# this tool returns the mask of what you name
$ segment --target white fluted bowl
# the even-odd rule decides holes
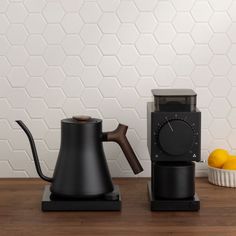
[[[236,187],[236,170],[230,170],[220,169],[208,166],[208,179],[210,183],[221,186],[228,187]]]

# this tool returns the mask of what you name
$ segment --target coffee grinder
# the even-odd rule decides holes
[[[153,89],[152,93],[154,97],[154,102],[149,102],[147,106],[147,138],[148,148],[151,159],[151,180],[148,184],[148,192],[152,211],[198,211],[200,208],[200,201],[195,191],[195,162],[200,162],[201,132],[201,112],[197,109],[196,104],[197,94],[191,89]]]

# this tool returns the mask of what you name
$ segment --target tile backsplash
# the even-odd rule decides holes
[[[198,106],[202,112],[202,159],[206,160],[210,151],[217,147],[224,147],[236,155],[236,0],[230,0],[32,0],[0,0],[0,177],[34,177],[36,174],[28,141],[25,135],[15,124],[14,119],[22,119],[30,128],[35,139],[44,173],[48,175],[52,174],[60,143],[60,119],[79,114],[86,114],[103,119],[104,131],[114,129],[119,122],[129,125],[128,137],[146,171],[139,176],[150,176],[150,164],[146,141],[146,102],[152,100],[150,90],[154,88],[192,88],[198,93]],[[112,142],[104,145],[112,176],[134,176],[118,146]],[[205,175],[207,171],[205,162],[197,165],[197,175]]]

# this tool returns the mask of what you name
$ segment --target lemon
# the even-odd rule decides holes
[[[224,164],[229,158],[229,154],[226,150],[222,149],[215,149],[209,156],[208,161],[208,165],[212,167],[218,168],[222,168]]]
[[[224,163],[223,167],[222,168],[222,169],[231,170],[236,170],[236,158],[232,158],[230,159]]]

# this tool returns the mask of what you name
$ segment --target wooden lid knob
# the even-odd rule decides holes
[[[89,116],[83,115],[79,115],[81,116],[73,116],[72,118],[78,121],[82,121],[85,122],[91,119],[91,117]]]

